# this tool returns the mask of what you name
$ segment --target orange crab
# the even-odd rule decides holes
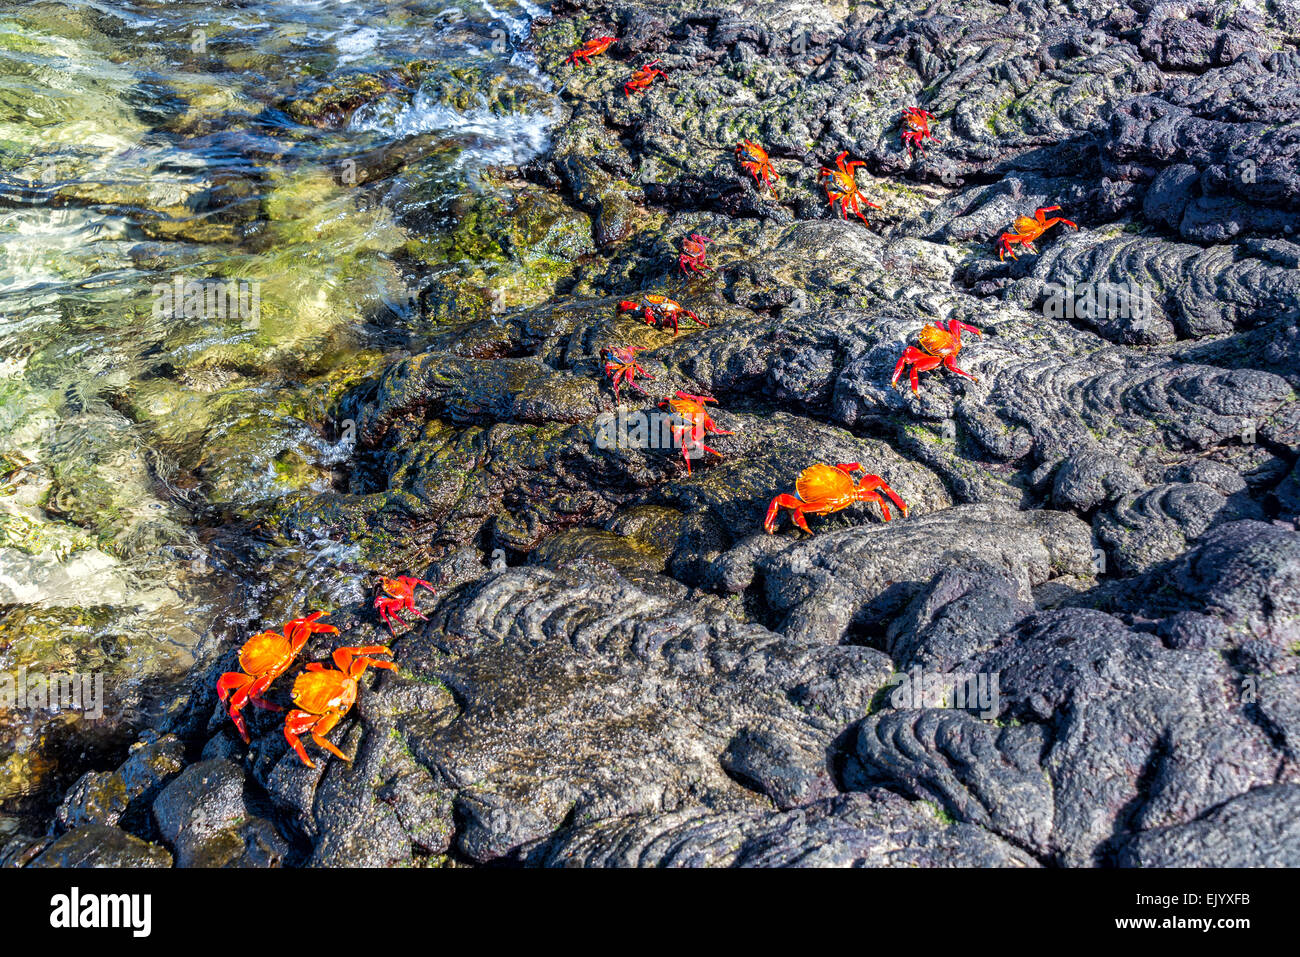
[[[824,184],[832,210],[838,202],[842,216],[845,220],[850,210],[869,226],[868,221],[859,210],[859,204],[880,210],[880,206],[867,200],[857,185],[855,173],[857,167],[866,165],[863,161],[856,160],[845,163],[847,151],[843,151],[836,158],[837,168],[833,170],[822,166],[818,175],[828,181]]]
[[[1014,260],[1018,256],[1012,246],[1020,244],[1028,251],[1037,252],[1033,245],[1046,230],[1059,222],[1077,230],[1078,226],[1073,221],[1060,217],[1046,218],[1044,214],[1062,209],[1058,206],[1037,208],[1034,217],[1022,216],[1016,218],[1012,227],[1014,231],[1002,233],[996,245],[1000,260],[1004,260],[1006,254],[1010,254]]]
[[[757,186],[760,190],[765,183],[771,191],[774,199],[778,198],[777,193],[773,180],[778,177],[767,153],[761,145],[749,140],[743,140],[736,148],[736,157],[741,167],[752,175]]]
[[[693,233],[688,237],[682,240],[682,250],[679,260],[680,269],[685,273],[707,271],[712,268],[706,262],[706,244],[712,242],[711,239],[698,233]]]
[[[395,578],[380,577],[380,586],[385,594],[375,597],[374,606],[378,610],[380,618],[387,624],[392,634],[396,634],[394,627],[394,620],[404,626],[410,623],[399,614],[403,610],[412,612],[416,617],[422,619],[426,617],[415,606],[415,587],[423,587],[431,592],[435,592],[433,585],[427,581],[407,576],[399,576]]]
[[[641,92],[650,86],[656,77],[660,76],[667,79],[667,73],[657,68],[662,61],[656,59],[636,70],[630,78],[625,82],[624,87],[625,96],[630,97],[633,92]]]
[[[606,360],[604,368],[605,375],[610,376],[616,401],[618,401],[620,384],[624,382],[644,395],[648,393],[634,381],[637,374],[652,381],[655,377],[647,372],[634,358],[636,352],[643,351],[643,347],[633,346],[621,349],[607,348],[601,354]]]
[[[765,531],[770,534],[774,532],[779,508],[791,509],[794,524],[805,531],[812,533],[805,519],[806,514],[824,515],[838,511],[858,502],[876,502],[880,506],[885,521],[892,520],[887,501],[877,492],[884,492],[906,517],[909,508],[901,498],[880,476],[868,474],[859,462],[837,464],[833,467],[820,463],[812,465],[801,472],[795,483],[796,495],[782,494],[775,497],[768,508],[764,524]],[[862,471],[864,475],[860,481],[855,482],[853,476],[854,471]]]
[[[323,736],[335,727],[357,700],[358,680],[369,667],[396,671],[396,663],[369,657],[378,654],[392,655],[390,648],[377,646],[347,646],[336,649],[332,654],[335,670],[317,662],[308,664],[305,671],[296,680],[291,694],[296,708],[287,714],[284,730],[285,738],[307,767],[315,767],[298,736],[308,732],[320,747],[347,761],[351,760]]]
[[[929,122],[936,118],[931,112],[914,107],[910,107],[903,110],[902,121],[905,128],[901,134],[902,141],[910,150],[913,156],[918,149],[924,152],[924,141],[930,139],[938,146],[940,142],[929,129]]]
[[[671,328],[675,336],[678,331],[679,319],[684,316],[705,329],[709,326],[693,312],[686,309],[674,300],[658,294],[643,294],[639,301],[621,300],[618,305],[619,313],[638,312],[648,325],[658,325],[662,328]]]
[[[337,627],[319,622],[325,612],[313,612],[307,616],[283,623],[283,634],[270,631],[259,633],[248,640],[239,651],[239,663],[242,671],[222,673],[215,686],[220,700],[223,704],[230,696],[229,715],[246,744],[251,741],[241,712],[249,701],[265,710],[282,711],[280,707],[264,700],[263,696],[273,682],[285,672],[313,634],[319,633],[338,634]]]
[[[668,407],[681,423],[670,426],[673,439],[680,445],[687,467],[688,475],[691,474],[691,453],[709,452],[721,458],[721,453],[704,444],[703,440],[707,434],[731,435],[732,431],[719,429],[705,408],[704,403],[718,401],[712,397],[695,395],[677,391],[674,397],[665,397],[659,404],[660,408]]]
[[[570,54],[565,63],[577,66],[581,63],[591,64],[591,57],[602,54],[618,39],[610,36],[603,36],[588,40]]]
[[[955,361],[963,346],[961,339],[962,331],[968,331],[983,336],[978,328],[953,319],[948,322],[946,330],[935,324],[925,324],[919,335],[920,349],[910,346],[906,348],[896,365],[891,385],[896,385],[905,368],[910,364],[910,382],[913,393],[919,393],[918,372],[933,370],[942,364],[950,371],[975,381],[979,379],[957,367]]]

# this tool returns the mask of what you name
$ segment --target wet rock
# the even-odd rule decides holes
[[[520,855],[527,864],[554,867],[715,867],[992,866],[1033,867],[1034,859],[974,826],[941,822],[929,807],[907,802],[885,791],[869,795],[843,795],[787,812],[714,814],[688,811],[615,819],[571,830]]]
[[[1018,583],[1020,599],[1028,601],[1031,588],[1059,574],[1090,575],[1092,564],[1088,527],[1067,514],[1045,511],[1019,512],[1001,507],[971,505],[885,524],[820,535],[808,542],[760,559],[755,565],[761,574],[768,606],[782,617],[781,632],[797,640],[836,643],[845,639],[853,628],[871,628],[899,613],[944,565],[969,558],[1004,570]]]
[[[154,818],[163,838],[175,853],[177,867],[220,867],[277,866],[283,862],[292,850],[270,819],[259,814],[246,798],[246,779],[241,767],[227,760],[213,759],[191,765],[166,786],[153,804]]]
[[[605,564],[589,560],[568,562],[562,569],[510,568],[467,586],[420,631],[394,648],[404,671],[362,697],[359,732],[337,736],[359,752],[352,769],[332,761],[321,780],[287,754],[270,777],[270,790],[305,817],[318,861],[379,859],[374,842],[391,840],[382,852],[391,860],[409,857],[415,832],[437,853],[453,835],[459,852],[479,861],[494,860],[573,823],[685,808],[746,810],[804,805],[835,793],[830,749],[833,739],[864,710],[892,667],[881,653],[865,648],[827,648],[793,642],[727,615],[719,598],[712,612],[634,585]],[[339,827],[368,843],[343,845],[332,836]]]
[[[171,867],[173,862],[171,854],[161,845],[150,843],[117,828],[97,823],[89,823],[67,832],[33,860],[30,866],[40,868],[108,868]]]
[[[55,816],[56,823],[62,828],[71,829],[94,823],[113,827],[132,811],[133,803],[138,812],[147,807],[168,780],[184,767],[184,745],[175,734],[167,734],[152,740],[146,740],[135,745],[126,761],[115,772],[87,772],[66,795]]]

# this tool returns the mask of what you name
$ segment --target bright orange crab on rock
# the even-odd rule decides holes
[[[633,92],[641,92],[650,86],[656,77],[663,77],[667,80],[667,73],[657,68],[661,62],[657,59],[637,69],[624,85],[625,97],[630,97]]]
[[[866,165],[864,161],[856,160],[845,163],[847,151],[843,151],[836,158],[837,169],[821,168],[818,176],[827,180],[824,185],[832,210],[838,202],[842,216],[845,220],[850,210],[868,226],[868,221],[859,210],[859,204],[880,210],[880,206],[867,200],[857,185],[855,172],[857,167]]]
[[[675,337],[678,331],[679,319],[684,316],[700,326],[707,328],[708,324],[674,300],[658,294],[643,294],[639,301],[624,300],[619,302],[618,307],[620,313],[632,312],[639,313],[647,325],[657,325],[661,328],[671,328]]]
[[[345,646],[334,650],[332,658],[336,668],[331,669],[320,663],[310,663],[295,682],[292,693],[295,708],[286,717],[284,733],[289,744],[308,767],[315,767],[298,736],[310,732],[313,740],[321,747],[346,761],[351,760],[324,737],[336,726],[357,700],[358,680],[369,667],[396,671],[396,663],[369,657],[377,654],[392,655],[391,650],[384,646]]]
[[[709,271],[712,267],[706,263],[706,244],[712,242],[711,239],[698,233],[693,233],[688,237],[682,240],[682,249],[679,259],[679,264],[683,273]]]
[[[909,508],[898,495],[880,476],[866,473],[860,462],[838,464],[834,467],[819,463],[806,468],[799,476],[795,484],[796,495],[781,494],[772,500],[767,512],[764,525],[766,533],[773,534],[780,507],[790,509],[794,524],[805,531],[812,532],[805,519],[806,514],[824,515],[838,511],[858,502],[874,502],[880,505],[885,522],[892,520],[888,504],[877,491],[884,492],[906,517]],[[854,471],[864,471],[862,479],[855,483],[853,476]]]
[[[775,170],[765,149],[758,143],[748,140],[744,140],[736,146],[737,160],[743,169],[750,173],[754,179],[757,187],[761,189],[765,184],[772,193],[774,199],[778,198],[777,193],[773,180],[778,178]]]
[[[606,348],[602,354],[606,360],[604,368],[605,375],[610,377],[616,401],[618,401],[620,384],[624,382],[644,395],[648,393],[634,381],[637,374],[651,381],[655,378],[634,360],[636,352],[643,351],[643,347],[632,347],[623,348]]]
[[[432,592],[436,591],[428,581],[407,576],[399,576],[395,578],[380,577],[380,586],[386,594],[375,597],[374,606],[379,612],[380,617],[388,626],[391,633],[396,634],[394,627],[394,620],[404,626],[410,623],[400,615],[401,611],[409,611],[422,620],[426,617],[416,608],[414,594],[416,587],[422,587]]]
[[[891,384],[896,385],[905,368],[911,364],[910,381],[912,392],[917,393],[919,389],[918,372],[933,370],[941,365],[956,374],[978,381],[976,377],[956,367],[955,361],[963,346],[961,339],[962,331],[968,331],[983,336],[978,328],[953,319],[948,322],[946,330],[937,325],[928,324],[923,327],[919,336],[920,349],[910,346],[906,348],[896,365]]]
[[[712,397],[695,395],[677,391],[674,397],[665,397],[659,404],[660,408],[668,407],[681,423],[671,425],[671,435],[680,446],[687,465],[688,476],[691,472],[691,452],[698,450],[697,454],[707,452],[722,458],[720,453],[705,444],[703,440],[707,434],[732,435],[732,431],[719,429],[705,408],[704,403],[718,401]]]
[[[590,65],[591,57],[603,54],[618,38],[607,36],[602,36],[587,41],[581,46],[572,52],[565,62],[576,67],[581,62]]]
[[[240,672],[228,672],[221,675],[216,685],[219,700],[224,703],[230,696],[229,715],[246,744],[250,739],[241,712],[249,701],[265,710],[278,711],[284,710],[263,698],[270,685],[287,670],[312,635],[318,633],[339,634],[336,627],[318,622],[325,612],[314,612],[303,618],[295,619],[283,625],[283,634],[269,631],[255,635],[244,644],[239,653]]]
[[[910,107],[903,110],[902,121],[905,128],[901,135],[902,142],[909,148],[913,156],[918,149],[924,152],[924,141],[928,139],[939,145],[939,141],[930,130],[928,123],[936,118],[932,113],[915,107]]]
[[[1025,216],[1017,217],[1013,224],[1012,231],[1002,233],[997,243],[997,250],[1000,259],[1004,261],[1006,253],[1014,259],[1018,257],[1013,247],[1018,244],[1028,251],[1037,252],[1033,245],[1046,230],[1059,222],[1077,230],[1077,223],[1061,217],[1047,218],[1044,214],[1059,210],[1060,206],[1038,208],[1033,217]]]

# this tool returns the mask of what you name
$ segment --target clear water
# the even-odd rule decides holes
[[[255,516],[282,495],[331,489],[347,452],[327,421],[326,404],[342,388],[419,343],[416,295],[421,275],[403,251],[454,221],[457,201],[492,189],[492,165],[521,162],[544,147],[550,122],[546,85],[519,44],[540,8],[531,3],[256,0],[228,3],[73,1],[0,3],[0,670],[102,672],[107,686],[105,719],[0,708],[0,839],[27,803],[95,762],[96,728],[110,747],[128,739],[206,642],[225,641],[319,603],[348,599],[364,584],[348,542],[259,539]],[[284,108],[289,99],[354,73],[390,73],[415,60],[425,63],[417,78],[369,101],[341,128],[296,121]]]

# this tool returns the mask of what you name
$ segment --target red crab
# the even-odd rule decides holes
[[[718,401],[711,397],[695,395],[677,391],[674,397],[665,397],[659,404],[660,408],[669,407],[682,423],[671,425],[671,433],[682,449],[682,453],[687,465],[688,475],[691,474],[691,451],[697,449],[722,457],[720,453],[703,443],[703,439],[708,434],[731,435],[732,431],[719,429],[705,408],[704,403]]]
[[[946,330],[937,325],[925,324],[919,335],[920,349],[910,346],[906,348],[896,365],[891,385],[896,385],[906,366],[911,364],[910,379],[912,392],[919,393],[918,372],[932,370],[942,365],[956,374],[978,381],[976,377],[958,368],[955,363],[956,358],[963,346],[961,336],[963,330],[982,336],[981,330],[952,318]]]
[[[240,649],[239,656],[240,672],[228,672],[221,675],[216,685],[219,700],[224,703],[230,696],[229,715],[245,742],[251,741],[240,711],[250,702],[265,710],[282,711],[280,707],[264,700],[263,696],[273,682],[286,671],[312,635],[318,633],[339,634],[336,627],[318,622],[325,612],[314,612],[304,618],[295,619],[282,625],[283,634],[270,631],[259,633],[248,640]]]
[[[317,662],[308,664],[305,671],[296,680],[291,694],[296,708],[287,714],[284,730],[286,740],[308,767],[315,767],[298,736],[308,732],[317,745],[346,761],[351,760],[324,737],[345,716],[357,699],[358,681],[368,667],[390,670],[398,669],[395,663],[368,657],[377,654],[392,655],[386,646],[345,646],[335,650],[332,655],[335,670]]]
[[[879,210],[880,206],[867,200],[857,185],[855,175],[856,168],[865,165],[864,161],[856,160],[846,163],[847,151],[843,151],[836,157],[837,169],[821,168],[818,176],[828,179],[824,185],[832,209],[839,203],[842,216],[845,220],[850,210],[869,226],[868,222],[859,209],[859,203]]]
[[[607,36],[602,36],[587,41],[581,46],[572,52],[565,62],[576,67],[581,62],[590,65],[591,57],[603,54],[618,38]]]
[[[933,141],[938,146],[940,142],[929,129],[929,122],[936,117],[930,112],[914,107],[910,107],[903,110],[902,121],[905,128],[901,134],[902,142],[908,146],[914,156],[917,148],[924,152],[924,141],[928,139]]]
[[[707,271],[712,268],[706,262],[706,249],[705,244],[712,242],[711,239],[698,233],[692,233],[688,238],[684,238],[682,242],[682,250],[679,260],[680,267],[684,273]]]
[[[757,186],[760,190],[765,183],[771,191],[774,199],[778,198],[775,186],[773,182],[777,175],[764,148],[758,143],[744,139],[736,148],[737,160],[743,169],[750,173],[753,177]]]
[[[667,79],[667,73],[657,68],[661,62],[657,59],[637,69],[624,85],[625,96],[630,97],[633,92],[640,92],[649,87],[657,76],[661,76]]]
[[[1077,223],[1061,217],[1045,218],[1046,213],[1060,210],[1060,206],[1037,208],[1034,217],[1024,216],[1017,217],[1013,223],[1012,232],[1003,232],[996,245],[1000,260],[1004,260],[1007,253],[1015,259],[1017,255],[1012,246],[1020,244],[1028,251],[1037,252],[1033,245],[1046,230],[1059,222],[1077,230]]]
[[[782,494],[775,497],[768,508],[764,524],[765,531],[770,534],[774,532],[779,508],[791,509],[794,524],[805,531],[812,532],[805,519],[806,514],[824,515],[841,510],[857,502],[875,502],[879,504],[885,521],[892,520],[888,504],[877,491],[884,492],[906,516],[909,507],[879,475],[867,474],[859,462],[837,464],[833,467],[819,463],[806,468],[795,482],[796,495]],[[855,483],[853,476],[854,471],[864,471],[862,479]]]
[[[648,373],[634,358],[636,352],[643,351],[643,347],[632,346],[620,349],[608,348],[603,351],[602,355],[606,360],[604,368],[605,375],[610,376],[616,401],[618,401],[620,385],[623,381],[643,395],[649,394],[634,381],[637,374],[653,381],[654,376]]]
[[[674,300],[658,294],[643,294],[639,301],[621,300],[618,305],[619,312],[638,312],[649,326],[658,324],[661,328],[671,328],[675,336],[677,334],[679,319],[684,316],[700,326],[707,328],[708,324]]]
[[[399,576],[395,578],[380,577],[380,586],[386,594],[377,596],[373,605],[379,612],[380,617],[388,626],[391,633],[395,634],[394,620],[404,625],[410,624],[399,613],[404,610],[412,612],[416,617],[422,619],[426,617],[415,606],[415,587],[423,587],[431,592],[435,591],[434,587],[427,581],[407,576]]]

